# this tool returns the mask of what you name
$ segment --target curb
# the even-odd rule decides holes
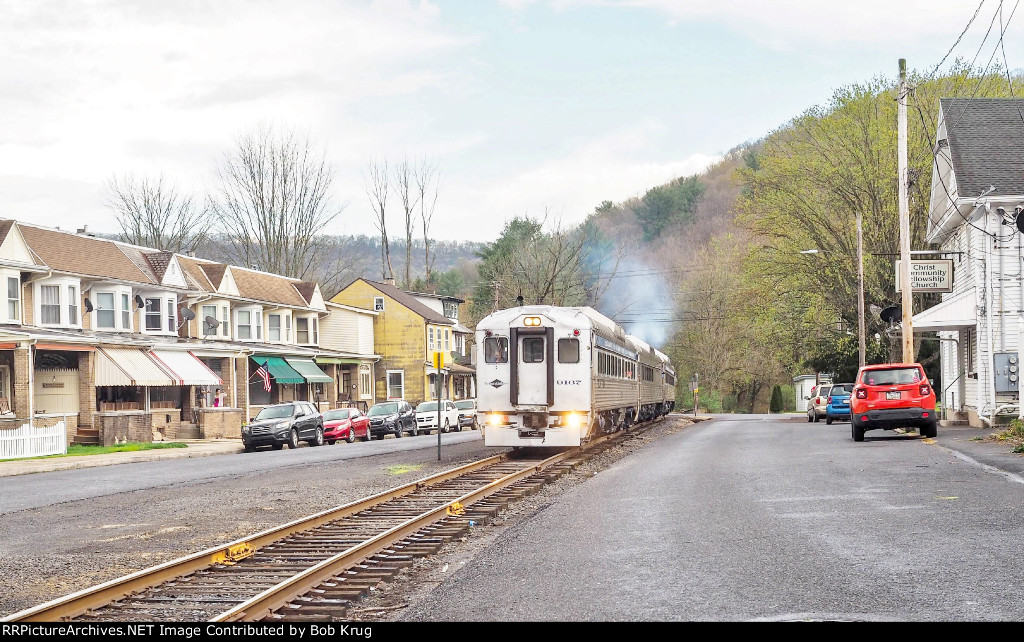
[[[212,442],[197,440],[182,440],[190,445],[186,448],[127,452],[40,459],[10,460],[0,463],[0,478],[34,473],[88,468],[138,462],[201,457],[244,452],[244,448],[240,440]]]

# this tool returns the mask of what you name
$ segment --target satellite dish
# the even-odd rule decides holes
[[[205,316],[205,324],[210,327],[214,329],[218,327],[219,323],[218,318],[211,316]]]
[[[189,321],[195,318],[195,313],[190,309],[186,307],[181,307],[179,311],[180,316],[186,320]]]
[[[891,324],[896,322],[896,320],[902,318],[902,311],[900,306],[891,306],[882,310],[879,314],[880,318],[884,321]]]
[[[93,305],[90,300],[89,298],[84,298],[84,304],[86,312],[92,312],[94,309]]]
[[[146,304],[140,295],[136,295],[134,301],[135,299],[136,309],[141,309]]]
[[[1022,233],[1024,233],[1024,216],[1021,215],[1021,212],[1018,212],[1015,219],[1015,223],[1018,230]]]

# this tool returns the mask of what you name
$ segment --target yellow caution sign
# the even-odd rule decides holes
[[[465,514],[465,509],[460,502],[457,501],[447,507],[446,512],[448,516],[460,516]]]
[[[445,366],[444,352],[438,351],[432,352],[432,361],[433,367],[439,370],[444,368]]]
[[[232,565],[255,554],[257,548],[246,542],[229,547],[228,551],[220,551],[212,556],[211,560],[212,564]]]

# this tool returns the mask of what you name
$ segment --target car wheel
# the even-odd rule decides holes
[[[833,420],[831,416],[826,416],[826,423],[827,425],[831,425],[833,422]]]
[[[937,423],[929,423],[924,426],[921,431],[922,436],[929,438],[935,438],[937,435]]]
[[[448,433],[450,430],[450,425],[448,420],[446,417],[444,425],[443,430],[444,433]]]
[[[313,439],[307,442],[311,447],[315,447],[323,445],[324,441],[323,428],[318,427],[315,435]]]
[[[289,440],[288,444],[290,449],[296,449],[299,447],[299,443],[298,432],[296,428],[292,428],[289,435]]]
[[[473,430],[477,430],[479,429],[479,425],[477,420],[474,416],[472,423],[472,428]]]
[[[403,435],[403,428],[402,430],[400,423],[399,425],[394,432],[396,438],[401,438]]]
[[[355,442],[355,435],[354,428],[350,427],[346,438],[345,441],[350,444]]]
[[[807,416],[807,420],[809,423],[814,421],[813,420],[811,413],[808,413]]]
[[[852,431],[852,437],[855,442],[864,442],[864,437],[865,429],[855,421],[851,421]]]
[[[814,422],[820,422],[820,416],[815,411],[814,418]]]
[[[418,425],[414,425],[411,431],[411,435],[414,436],[418,436],[419,432],[419,430]]]

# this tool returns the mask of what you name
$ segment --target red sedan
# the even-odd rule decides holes
[[[369,418],[356,408],[341,408],[327,411],[323,413],[324,429],[324,438],[327,444],[333,444],[337,441],[343,439],[352,444],[358,438],[369,440],[368,428],[369,424]]]

